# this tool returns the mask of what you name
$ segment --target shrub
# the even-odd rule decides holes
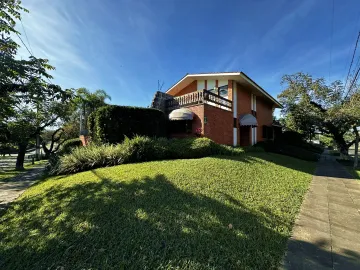
[[[122,106],[108,105],[98,109],[91,114],[88,122],[90,133],[94,142],[103,143],[121,143],[126,137],[131,138],[136,135],[140,135],[152,137],[165,137],[167,134],[167,120],[165,114],[159,110],[151,108],[145,108]]]
[[[176,159],[185,158],[198,158],[212,155],[218,153],[217,144],[211,140],[203,137],[204,138],[195,138],[175,139],[171,139],[169,142],[168,149],[170,158]]]
[[[78,138],[74,138],[66,141],[62,144],[58,152],[58,154],[63,155],[63,154],[67,154],[71,153],[72,150],[82,145],[82,143],[80,139]]]
[[[266,141],[256,144],[257,147],[262,147],[265,151],[270,152],[281,154],[309,161],[318,161],[318,160],[320,156],[319,154],[297,146],[291,145],[284,143],[269,141]],[[301,144],[304,145],[305,143]]]
[[[284,145],[280,147],[280,153],[285,155],[293,157],[304,160],[311,161],[318,161],[320,157],[320,155],[311,151],[306,150],[302,148],[290,145]]]
[[[234,148],[230,146],[219,145],[207,138],[166,139],[167,138],[151,138],[143,136],[136,136],[132,139],[126,138],[121,144],[113,145],[99,145],[91,144],[86,147],[80,147],[75,149],[69,154],[59,157],[52,162],[50,173],[55,174],[66,174],[89,170],[94,168],[118,165],[122,164],[156,160],[170,159],[199,158],[214,155],[240,155],[246,152],[241,148]]]
[[[308,143],[304,142],[302,145],[302,148],[306,149],[306,150],[314,152],[320,154],[324,151],[324,147],[320,145],[317,145],[312,143]]]
[[[299,146],[299,147],[305,142],[304,137],[303,135],[297,132],[293,131],[287,131],[285,132],[284,132],[276,138],[275,142],[281,142],[282,144],[286,144],[290,145]]]

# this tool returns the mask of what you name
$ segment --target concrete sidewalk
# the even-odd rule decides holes
[[[352,177],[343,166],[338,163],[332,158],[324,153],[319,162],[309,190],[304,200],[298,217],[295,223],[292,236],[289,241],[286,255],[283,262],[281,269],[360,269],[360,181],[352,179]]]
[[[44,167],[38,167],[36,168],[30,169],[24,173],[14,177],[5,181],[7,182],[0,182],[0,214],[5,211],[9,204],[18,197],[29,187],[37,181],[44,171]]]

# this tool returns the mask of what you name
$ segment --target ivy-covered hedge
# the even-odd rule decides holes
[[[165,114],[161,111],[156,109],[124,106],[109,105],[100,108],[93,112],[89,117],[88,122],[90,134],[94,142],[103,143],[121,143],[126,137],[131,138],[137,135],[141,135],[151,137],[166,137],[167,133],[167,120]]]

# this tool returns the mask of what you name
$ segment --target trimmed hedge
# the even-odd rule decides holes
[[[286,144],[296,146],[301,146],[305,141],[304,136],[301,134],[297,132],[293,131],[285,131],[274,140],[277,142],[281,142],[282,144]]]
[[[57,161],[51,163],[50,174],[66,174],[89,170],[96,168],[118,165],[128,163],[132,163],[157,160],[172,159],[176,159],[199,158],[214,155],[230,155],[235,156],[243,154],[246,152],[258,152],[264,149],[257,147],[250,147],[245,150],[242,148],[234,148],[230,146],[219,145],[207,138],[165,139],[167,138],[151,138],[143,136],[136,136],[131,139],[125,138],[122,144],[112,145],[101,145],[91,144],[86,147],[80,147],[73,150],[70,154],[58,157]]]
[[[293,157],[304,160],[311,161],[318,161],[320,157],[320,154],[314,151],[310,151],[302,147],[298,147],[296,146],[283,143],[276,142],[270,141],[263,141],[265,142],[260,142],[256,144],[256,146],[261,147],[266,151],[276,153]],[[303,142],[302,146],[303,146],[307,144],[308,149],[312,147],[310,144]]]
[[[156,109],[124,106],[109,105],[100,108],[95,111],[89,116],[88,123],[91,137],[94,142],[99,143],[108,143],[112,144],[124,142],[125,137],[131,138],[137,135],[152,137],[166,137],[167,133],[167,119],[165,115],[162,111]]]
[[[80,138],[74,138],[66,141],[62,144],[58,152],[58,154],[62,155],[71,153],[72,150],[80,146],[82,146],[82,140],[81,142]]]

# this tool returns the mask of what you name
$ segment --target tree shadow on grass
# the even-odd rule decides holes
[[[225,203],[200,195],[189,193],[179,189],[167,180],[163,175],[126,182],[118,182],[103,178],[94,171],[100,179],[98,182],[91,182],[66,187],[56,186],[37,196],[23,198],[14,203],[0,221],[7,226],[0,226],[0,269],[55,269],[60,266],[66,269],[140,269],[145,268],[150,269],[175,267],[197,269],[211,268],[218,269],[271,269],[276,268],[286,245],[287,237],[273,229],[281,221],[271,220],[252,212],[233,197]]]
[[[216,156],[216,158],[223,159],[238,161],[250,163],[257,162],[257,163],[266,162],[270,162],[280,166],[310,174],[314,174],[317,162],[309,161],[302,160],[287,156],[279,154],[264,152],[250,152],[243,155],[237,156]]]

